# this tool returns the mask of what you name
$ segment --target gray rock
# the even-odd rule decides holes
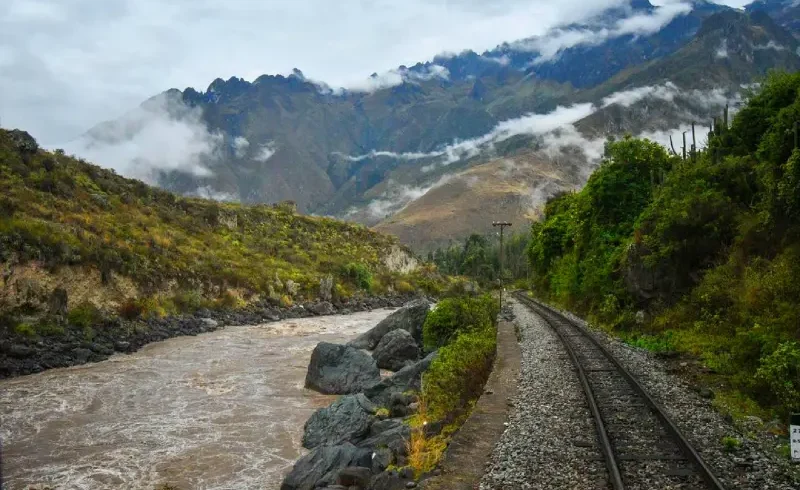
[[[21,130],[15,129],[8,132],[9,137],[14,145],[20,153],[33,154],[37,152],[39,148],[38,144],[34,138],[27,132]]]
[[[390,332],[383,336],[372,354],[379,368],[394,371],[398,371],[410,364],[419,360],[420,350],[416,342],[410,333],[403,329],[399,329]]]
[[[372,434],[366,439],[356,445],[361,448],[367,448],[374,451],[379,448],[387,448],[392,452],[395,457],[404,456],[408,454],[407,442],[411,436],[411,428],[399,421],[399,423],[389,426],[385,426],[386,430]]]
[[[383,471],[391,465],[393,461],[393,452],[387,447],[382,447],[374,450],[372,457],[372,463],[371,468],[373,473],[379,473]]]
[[[337,484],[350,487],[356,487],[360,489],[366,489],[369,484],[371,476],[371,469],[367,467],[348,467],[339,471],[337,478]]]
[[[385,471],[374,476],[370,482],[370,488],[374,490],[401,490],[406,488],[406,480],[402,479],[396,471]]]
[[[49,298],[48,305],[48,310],[51,315],[62,317],[66,317],[68,308],[68,295],[65,289],[60,287],[53,290]]]
[[[361,349],[374,350],[383,336],[392,331],[402,329],[410,333],[417,343],[421,344],[422,338],[422,328],[430,308],[430,303],[424,299],[420,299],[408,303],[394,312],[382,321],[376,326],[349,343],[348,345]]]
[[[319,296],[321,300],[326,301],[331,301],[334,282],[334,279],[332,275],[328,275],[320,280],[320,289]]]
[[[28,357],[32,355],[36,350],[23,344],[13,344],[5,349],[9,356],[20,359]]]
[[[330,446],[321,446],[316,448],[296,462],[289,474],[285,477],[279,490],[311,490],[317,487],[322,487],[336,484],[336,480],[339,470],[351,466],[358,466],[367,467],[371,461],[371,451],[363,448],[358,448],[348,442],[342,445]]]
[[[206,329],[210,330],[218,328],[219,322],[210,318],[203,318],[202,317],[201,322]]]
[[[375,419],[374,414],[377,409],[363,394],[343,396],[327,407],[317,410],[308,420],[305,425],[302,443],[304,447],[310,449],[322,445],[334,445],[346,442],[356,442],[366,437],[372,424]]]
[[[327,315],[333,315],[335,312],[333,305],[327,301],[323,301],[321,302],[312,304],[308,307],[313,313],[320,316]]]
[[[315,347],[312,354],[305,382],[305,386],[325,394],[345,394],[358,393],[380,382],[380,372],[374,360],[367,354],[353,347],[322,342]]]
[[[389,406],[392,394],[395,393],[403,393],[410,390],[419,390],[421,386],[421,375],[430,365],[436,357],[437,352],[433,352],[421,360],[400,370],[393,375],[368,388],[364,391],[365,395],[371,400],[377,404],[383,406]]]

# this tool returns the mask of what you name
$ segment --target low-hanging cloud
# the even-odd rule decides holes
[[[434,182],[426,185],[420,186],[399,185],[391,181],[388,183],[387,190],[378,198],[370,202],[366,207],[366,211],[370,219],[375,220],[383,219],[402,210],[412,202],[422,197],[432,190],[441,186],[457,177],[450,175],[444,175]],[[351,214],[357,212],[355,209]]]
[[[275,142],[271,142],[264,145],[262,145],[256,154],[253,158],[257,161],[262,162],[262,163],[268,161],[277,151],[277,146]]]
[[[723,39],[720,45],[715,52],[715,58],[720,59],[728,58],[729,55],[728,50],[728,46],[727,39]]]
[[[203,162],[213,158],[221,151],[224,139],[220,133],[209,132],[201,117],[200,109],[190,109],[174,99],[162,95],[147,102],[118,121],[98,126],[90,132],[64,146],[65,151],[87,159],[97,164],[113,169],[123,176],[140,179],[149,183],[156,183],[161,172],[180,171],[199,177],[210,176],[211,172]],[[239,149],[246,146],[243,140],[233,144]]]
[[[538,57],[532,64],[538,64],[556,59],[563,50],[578,46],[593,46],[601,44],[607,40],[628,35],[644,35],[653,33],[661,29],[677,17],[691,12],[692,4],[683,2],[662,4],[651,12],[634,14],[630,16],[619,20],[611,27],[555,29],[542,36],[521,41],[511,44],[514,49],[538,52]]]
[[[571,124],[589,115],[595,110],[593,104],[585,103],[566,107],[559,106],[552,112],[545,114],[530,114],[498,123],[493,130],[481,136],[465,140],[456,140],[443,148],[432,152],[414,152],[400,153],[382,150],[373,150],[363,155],[353,156],[338,154],[349,161],[361,161],[369,158],[384,157],[408,160],[441,159],[439,161],[423,167],[422,171],[429,171],[438,165],[448,165],[458,161],[476,156],[482,152],[491,150],[495,144],[519,135],[533,135],[547,133],[565,125]]]
[[[247,151],[250,145],[249,141],[245,138],[240,136],[234,138],[233,143],[233,147],[236,158],[243,158],[247,153]]]
[[[370,77],[361,81],[355,81],[341,88],[333,89],[321,82],[316,82],[323,92],[329,92],[339,94],[346,92],[352,92],[371,93],[380,90],[397,86],[407,82],[413,83],[437,79],[444,80],[448,80],[450,76],[449,71],[445,67],[433,64],[418,70],[413,70],[403,67],[391,70],[382,74],[374,74]]]

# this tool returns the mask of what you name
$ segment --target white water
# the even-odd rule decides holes
[[[104,362],[45,372],[0,382],[0,435],[3,447],[4,490],[28,489],[44,485],[59,489],[152,489],[167,482],[182,490],[199,489],[278,489],[282,477],[301,454],[302,426],[313,411],[333,399],[302,388],[312,348],[320,341],[343,342],[372,327],[390,313],[387,309],[353,315],[290,320],[257,326],[233,327],[194,337],[180,337],[152,344],[131,355],[117,355]]]

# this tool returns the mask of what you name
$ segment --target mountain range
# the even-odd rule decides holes
[[[248,203],[294,201],[302,212],[352,219],[398,236],[402,241],[420,251],[491,228],[491,220],[501,218],[522,224],[537,217],[537,208],[553,193],[579,188],[602,158],[604,139],[629,133],[648,136],[665,143],[698,122],[700,145],[711,121],[727,105],[736,106],[749,89],[772,69],[799,69],[800,12],[792,0],[760,0],[739,11],[702,0],[655,7],[646,0],[635,0],[580,24],[561,26],[542,36],[509,42],[481,54],[469,51],[371,76],[361,88],[334,89],[295,70],[289,76],[264,75],[251,82],[235,77],[214,80],[205,91],[172,89],[155,96],[127,115],[92,128],[77,144],[82,153],[115,155],[114,149],[139,145],[149,133],[174,130],[185,142],[180,155],[163,164],[138,154],[131,159],[127,172],[179,193]],[[673,141],[678,153],[683,141]]]

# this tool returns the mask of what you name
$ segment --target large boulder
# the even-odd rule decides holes
[[[305,382],[305,386],[325,394],[348,394],[361,392],[380,381],[380,371],[376,363],[369,354],[349,346],[321,342],[315,348],[312,354]]]
[[[420,355],[420,349],[416,342],[410,333],[403,329],[398,329],[390,332],[383,336],[373,352],[372,356],[376,361],[379,368],[394,371],[398,371],[410,364],[412,364],[418,360]]]
[[[374,451],[381,448],[388,448],[393,454],[395,459],[399,456],[404,456],[408,454],[407,441],[409,441],[411,436],[411,430],[409,426],[403,423],[401,419],[389,419],[387,420],[374,423],[370,430],[369,437],[356,444],[358,447],[363,448],[370,449]]]
[[[421,344],[422,340],[422,328],[430,308],[430,303],[425,299],[419,299],[408,303],[394,312],[369,331],[366,332],[348,344],[356,348],[372,350],[376,348],[383,336],[392,331],[402,329],[410,333],[415,340]]]
[[[343,396],[329,406],[318,410],[309,418],[304,427],[303,446],[309,449],[322,445],[334,445],[346,442],[355,442],[362,439],[368,434],[370,427],[375,419],[374,415],[378,408],[362,394]]]
[[[337,446],[319,446],[297,461],[290,472],[283,480],[280,490],[312,490],[317,487],[331,486],[335,484],[340,470],[349,466],[370,467],[372,452],[368,449],[356,447],[348,442]]]
[[[393,393],[403,393],[410,390],[414,390],[419,391],[421,387],[421,374],[426,371],[435,358],[438,352],[434,351],[423,359],[415,363],[405,367],[391,376],[368,388],[363,392],[367,397],[375,403],[381,406],[389,406],[391,399]]]

